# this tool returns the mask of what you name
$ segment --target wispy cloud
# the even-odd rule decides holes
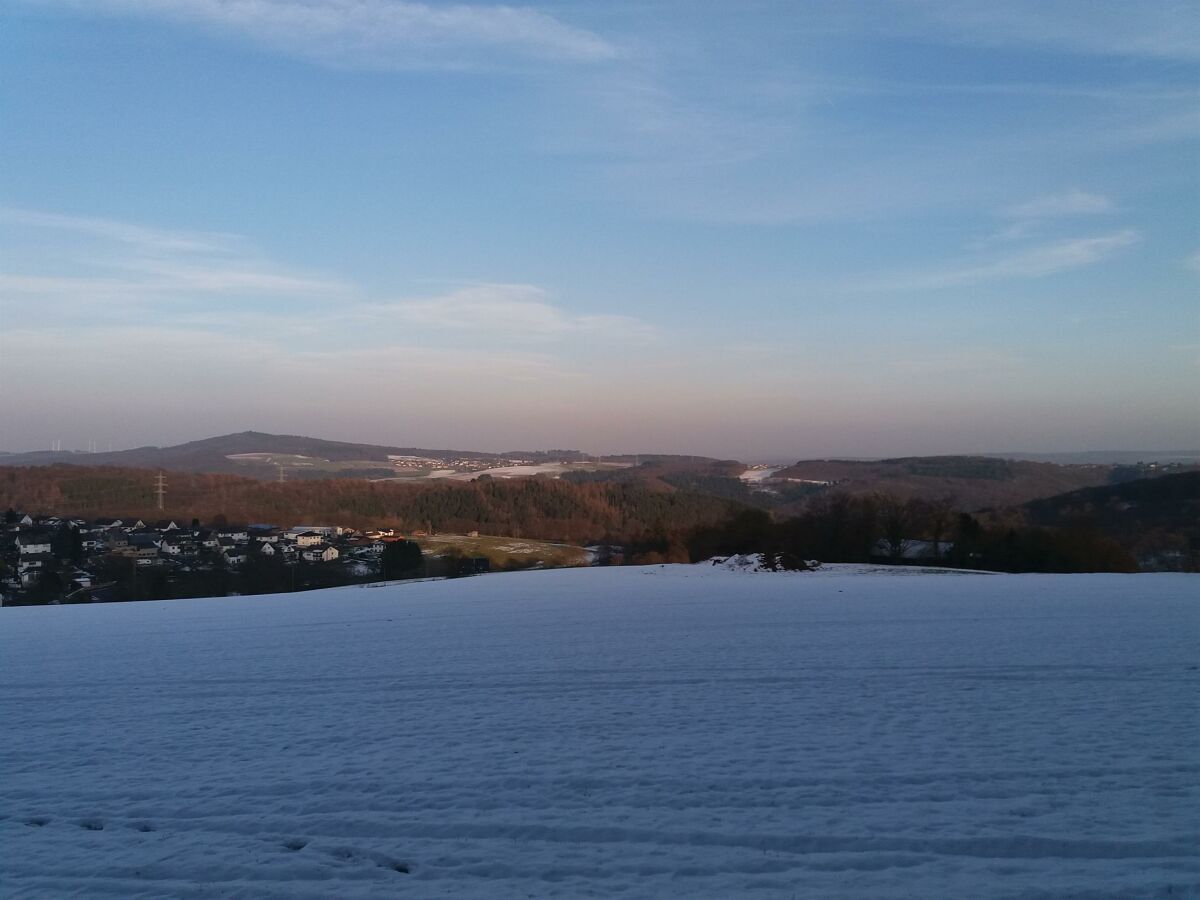
[[[41,0],[46,3],[111,14],[132,15],[192,23],[248,38],[272,48],[319,63],[342,67],[395,69],[479,67],[495,56],[583,63],[609,59],[617,55],[617,49],[602,37],[531,8],[503,5],[422,3],[399,0],[86,0]]]
[[[211,253],[229,250],[236,242],[232,235],[217,233],[189,232],[159,229],[103,218],[80,216],[5,206],[0,208],[0,224],[49,229],[71,232],[119,242],[147,252],[190,253]]]
[[[958,43],[1001,47],[1011,45],[1051,48],[1082,54],[1192,60],[1200,58],[1200,18],[1190,0],[1169,0],[1132,4],[1119,0],[1071,0],[1052,4],[1034,0],[1010,0],[1004,3],[981,3],[970,0],[910,0],[889,16],[880,17],[883,28],[920,29],[926,34]]]
[[[231,234],[179,231],[148,227],[122,221],[0,206],[0,226],[28,243],[33,235],[58,232],[32,241],[45,253],[50,252],[53,271],[10,271],[0,276],[0,288],[8,295],[36,295],[47,300],[90,302],[139,301],[217,295],[239,296],[346,297],[352,288],[337,279],[297,271],[255,254],[246,241]],[[83,275],[70,270],[84,268]]]
[[[469,330],[486,334],[519,337],[556,337],[572,333],[604,333],[630,338],[644,339],[653,336],[653,329],[638,320],[618,315],[570,313],[553,304],[547,291],[537,286],[524,284],[478,284],[470,285],[441,296],[391,302],[372,307],[377,314],[394,316],[413,323],[438,329]]]
[[[930,271],[902,273],[873,280],[868,284],[860,286],[871,289],[916,290],[955,287],[1001,280],[1036,279],[1096,264],[1140,240],[1137,231],[1128,229],[1104,235],[1055,240],[1009,254],[966,264],[950,265]]]
[[[1114,208],[1111,200],[1105,196],[1074,189],[1063,193],[1043,195],[1008,208],[1002,212],[1007,218],[1034,219],[1079,216],[1101,214],[1111,212]]]
[[[209,334],[256,334],[296,355],[333,345],[335,356],[415,339],[432,352],[439,344],[454,355],[482,356],[532,341],[642,342],[654,338],[656,330],[639,319],[598,310],[573,310],[555,302],[547,290],[532,284],[469,283],[435,296],[384,299],[345,279],[302,272],[255,253],[248,241],[235,235],[212,236],[145,227],[120,221],[27,210],[0,209],[1,241],[15,238],[39,249],[38,257],[0,275],[0,299],[11,329],[55,328],[68,321],[79,334],[134,324]]]

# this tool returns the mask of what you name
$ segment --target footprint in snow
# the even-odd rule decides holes
[[[43,827],[51,821],[48,817],[33,817],[24,822],[25,825],[31,827]]]
[[[79,827],[87,830],[96,831],[104,830],[105,825],[103,821],[99,819],[86,819],[79,822]]]
[[[410,866],[406,863],[391,858],[384,855],[365,851],[358,851],[351,848],[341,847],[329,852],[337,860],[348,862],[357,861],[371,862],[381,868],[385,868],[403,874],[409,874]]]
[[[292,852],[296,852],[301,850],[308,845],[308,840],[297,839],[293,839],[284,842],[283,845],[284,849]]]

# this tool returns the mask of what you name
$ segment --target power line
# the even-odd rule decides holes
[[[157,507],[160,511],[164,509],[165,505],[166,479],[164,474],[161,471],[156,477],[155,492],[157,500]]]

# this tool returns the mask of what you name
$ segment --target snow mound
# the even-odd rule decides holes
[[[777,564],[772,563],[763,553],[741,554],[725,557],[717,556],[699,565],[708,565],[735,572],[760,573],[776,573],[790,571],[807,571],[814,570],[820,567],[821,563],[815,560],[804,561],[807,569],[786,569]]]

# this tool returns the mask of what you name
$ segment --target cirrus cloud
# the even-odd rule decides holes
[[[67,6],[92,12],[155,18],[212,28],[312,61],[340,67],[381,69],[476,68],[497,57],[507,57],[583,63],[615,58],[618,50],[601,36],[569,25],[548,14],[527,7],[473,4],[441,4],[380,0],[87,0],[40,0],[45,4]]]

